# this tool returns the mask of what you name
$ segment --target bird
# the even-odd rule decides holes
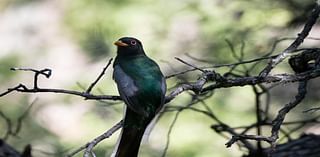
[[[165,103],[166,85],[165,78],[157,63],[147,56],[143,48],[141,41],[132,37],[122,37],[114,43],[117,47],[117,54],[113,66],[113,78],[117,84],[117,88],[121,98],[124,102],[126,107],[125,110],[122,131],[118,143],[114,150],[113,157],[137,157],[139,150],[141,141],[148,124],[154,119]]]

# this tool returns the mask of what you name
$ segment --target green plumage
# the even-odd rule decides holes
[[[161,104],[162,98],[162,82],[163,76],[157,64],[146,56],[144,55],[137,55],[139,56],[121,57],[117,57],[114,64],[118,64],[127,75],[133,79],[136,86],[139,90],[134,99],[139,102],[137,105],[145,110],[148,114],[155,114],[155,113]]]
[[[120,142],[115,155],[117,157],[136,157],[138,153],[142,137],[145,130],[148,125],[152,120],[163,105],[165,97],[166,87],[165,79],[159,67],[155,62],[145,55],[140,41],[136,39],[127,37],[119,39],[115,44],[118,46],[117,56],[114,63],[114,71],[113,76],[117,84],[121,98],[123,99],[127,106],[121,138]]]

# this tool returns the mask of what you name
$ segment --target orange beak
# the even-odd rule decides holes
[[[125,43],[120,40],[117,41],[113,44],[117,46],[124,47],[129,46],[129,45]]]

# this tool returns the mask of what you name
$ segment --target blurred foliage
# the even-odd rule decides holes
[[[224,39],[231,39],[235,43],[246,42],[253,46],[247,46],[247,52],[255,52],[251,49],[256,49],[254,45],[260,46],[258,42],[263,42],[259,39],[264,39],[263,43],[267,40],[279,35],[273,32],[287,26],[295,13],[283,7],[284,3],[277,1],[268,1],[264,2],[256,1],[180,1],[171,2],[168,6],[166,1],[152,1],[148,0],[140,1],[122,1],[120,4],[113,1],[104,1],[100,0],[92,2],[93,1],[80,0],[82,1],[73,1],[68,5],[66,20],[67,24],[71,27],[75,34],[76,38],[80,39],[80,43],[85,42],[84,46],[90,45],[90,41],[94,45],[100,45],[104,42],[111,45],[111,41],[128,34],[142,36],[142,38],[151,40],[151,43],[160,43],[163,41],[169,42],[172,35],[184,35],[171,28],[176,25],[183,30],[183,26],[190,24],[195,20],[195,29],[200,29],[195,36],[195,40],[202,41],[200,45],[186,51],[191,53],[196,52],[203,52],[199,54],[210,57],[214,54],[212,57],[218,60],[223,59],[231,60],[231,56],[226,55],[228,48],[225,43]],[[103,37],[92,39],[94,33],[89,33],[96,29],[101,30]],[[162,52],[165,48],[161,45],[154,48],[157,52]],[[179,42],[179,40],[184,40],[182,36],[178,36],[175,42]],[[191,44],[196,41],[189,41],[184,44]],[[305,8],[305,5],[300,6]],[[304,11],[304,8],[299,9]],[[167,11],[163,12],[164,8]]]
[[[289,0],[285,1],[271,0],[267,1],[255,0],[183,0],[177,1],[161,0],[157,1],[149,0],[81,0],[57,1],[35,0],[1,0],[0,5],[0,13],[29,5],[45,3],[44,5],[49,5],[53,2],[62,18],[62,25],[64,30],[89,59],[91,64],[98,63],[103,66],[106,58],[115,56],[115,49],[112,43],[122,36],[134,36],[142,40],[149,55],[160,63],[166,74],[187,68],[183,65],[173,60],[173,56],[183,56],[187,53],[195,57],[207,60],[212,64],[231,63],[236,62],[225,39],[230,41],[239,54],[242,48],[246,59],[251,59],[265,54],[270,51],[272,44],[276,39],[296,35],[296,26],[303,24],[313,5],[314,0]],[[38,97],[49,97],[48,99],[39,101],[25,121],[19,138],[10,138],[9,142],[21,150],[27,143],[34,144],[36,156],[58,156],[70,149],[77,148],[101,133],[114,124],[121,118],[122,110],[122,104],[116,105],[112,102],[97,102],[84,105],[82,100],[68,96],[57,95],[53,98],[46,94]],[[209,126],[215,122],[200,114],[189,111],[182,111],[180,115],[170,137],[170,144],[167,156],[200,157],[220,157],[241,156],[242,152],[236,146],[226,150],[224,144],[226,140],[222,137],[217,135]],[[217,91],[206,102],[218,117],[232,126],[244,125],[255,121],[254,108],[254,97],[250,87],[244,88],[221,89]],[[72,126],[60,132],[54,132],[45,119],[50,119],[49,115],[37,115],[49,105],[58,107],[51,110],[60,117],[64,117],[74,112],[83,112],[79,119],[79,135],[75,137],[64,136]],[[168,128],[175,114],[171,113],[166,113],[152,133],[150,143],[143,145],[141,157],[152,157],[160,156],[165,145]],[[0,89],[4,90],[14,82],[16,75],[7,69],[23,64],[25,57],[20,53],[13,53],[13,55],[1,55],[0,62],[0,80],[2,84]],[[31,95],[24,96],[13,94],[0,99],[0,109],[14,119],[21,115],[32,97]],[[97,156],[107,156],[111,153],[118,134],[116,134],[94,149]],[[82,75],[74,80],[74,84],[64,88],[68,89],[80,89],[76,86],[76,81],[90,83],[96,74],[87,70],[83,70]],[[97,87],[98,91],[105,94],[116,91],[109,71],[106,81]],[[173,87],[176,83],[197,78],[199,73],[195,72],[176,79],[168,79],[168,86]],[[188,103],[190,98],[189,94],[182,94],[170,105],[179,105]],[[283,91],[277,90],[281,92],[275,94],[274,103],[284,103]],[[4,132],[5,124],[1,120],[0,127],[1,136]],[[210,65],[205,63],[193,61],[198,65]],[[61,108],[69,110],[67,112],[58,112]],[[226,70],[222,68],[217,70],[222,73]],[[42,56],[38,55],[30,58],[34,59]],[[73,104],[82,103],[79,107]],[[281,44],[276,50],[283,48]],[[304,116],[298,113],[296,117]],[[198,104],[194,107],[201,108]],[[67,52],[57,52],[62,54]],[[258,71],[259,67],[253,73]],[[60,121],[56,123],[64,123]]]
[[[0,64],[1,62],[0,71],[0,82],[4,82],[11,79],[15,76],[13,72],[8,69],[8,67],[15,67],[19,62],[19,58],[20,60],[19,56],[12,55],[8,55],[10,56],[7,56],[0,58]]]

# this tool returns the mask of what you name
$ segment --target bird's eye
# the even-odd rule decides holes
[[[132,45],[136,45],[138,43],[134,40],[131,40],[130,43]]]

